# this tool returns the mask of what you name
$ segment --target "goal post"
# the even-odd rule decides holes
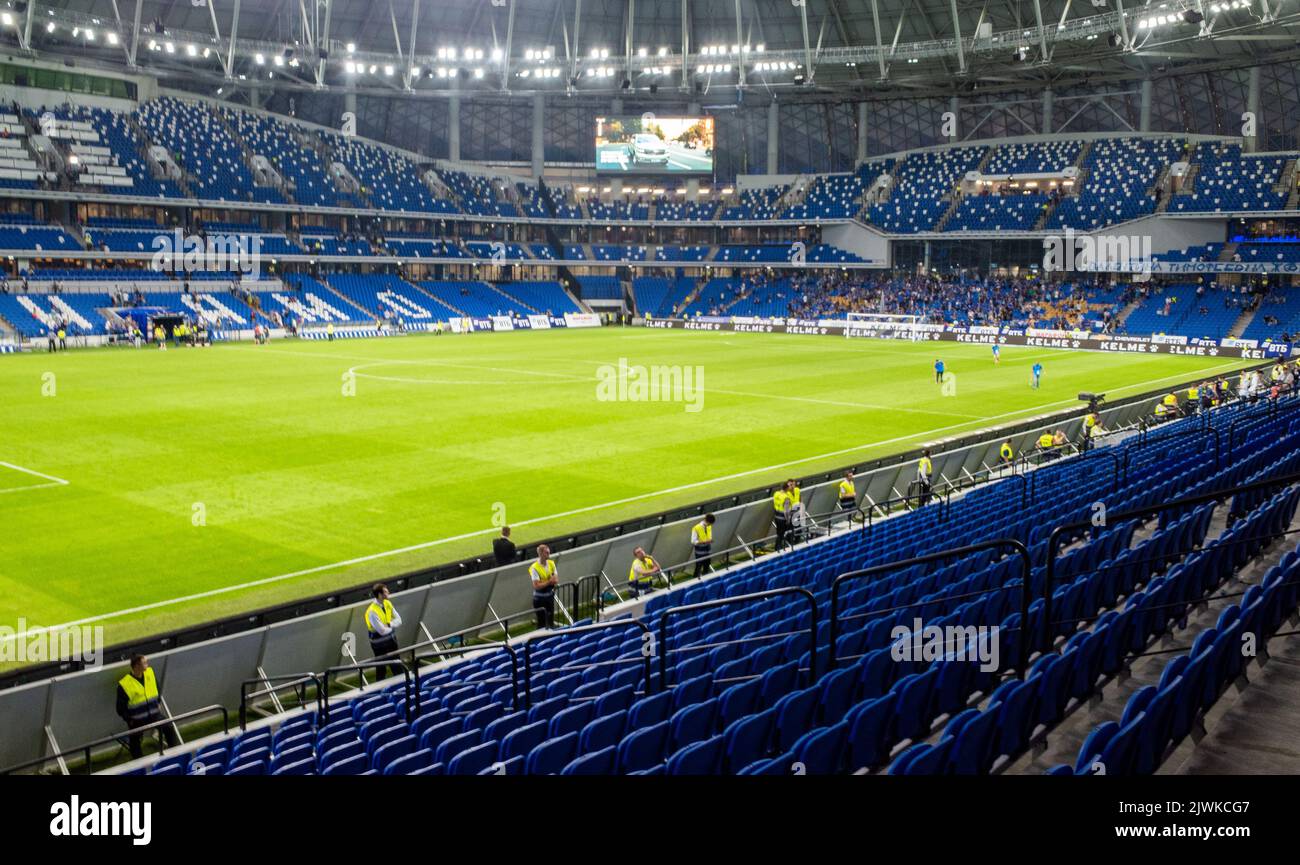
[[[872,337],[876,338],[921,340],[925,338],[921,317],[913,314],[897,314],[850,312],[847,316],[847,322],[844,333],[847,338]]]

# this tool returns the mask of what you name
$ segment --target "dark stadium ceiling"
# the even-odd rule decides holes
[[[954,0],[162,0],[9,0],[0,4],[0,37],[11,49],[88,66],[135,68],[157,75],[167,84],[203,89],[223,86],[437,96],[482,92],[611,94],[657,91],[706,93],[717,89],[857,95],[885,92],[956,92],[1135,77],[1179,69],[1228,68],[1296,57],[1300,32],[1300,0],[1048,0],[971,2]]]

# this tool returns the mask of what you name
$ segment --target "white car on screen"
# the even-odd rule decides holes
[[[668,151],[666,143],[656,135],[649,133],[642,133],[634,136],[629,148],[629,155],[633,164],[646,163],[668,163]]]

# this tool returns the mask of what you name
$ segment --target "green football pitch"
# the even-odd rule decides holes
[[[685,331],[604,329],[215,346],[203,349],[104,349],[0,357],[0,626],[102,623],[109,644],[489,551],[495,517],[505,515],[520,544],[859,461],[958,433],[1073,406],[1081,389],[1123,396],[1242,366],[1223,359],[1074,352],[1005,347],[997,367],[987,346]],[[621,359],[635,366],[673,365],[703,370],[703,396],[683,391],[683,401],[629,401],[606,376]],[[939,354],[955,378],[947,396],[935,382],[931,365]],[[1028,386],[1033,362],[1044,364],[1042,388]]]

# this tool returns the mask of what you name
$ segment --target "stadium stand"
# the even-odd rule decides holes
[[[1191,192],[1174,196],[1170,204],[1170,211],[1225,212],[1237,210],[1256,211],[1280,209],[1286,203],[1287,193],[1273,190],[1288,157],[1277,155],[1243,155],[1239,144],[1216,144],[1207,142],[1198,144],[1191,159],[1198,169]]]
[[[485,318],[496,315],[513,315],[526,316],[533,311],[513,297],[495,289],[483,282],[423,281],[418,285],[439,302],[468,316],[476,318]]]
[[[562,315],[566,313],[578,313],[583,311],[570,297],[558,281],[525,281],[504,283],[499,286],[500,291],[524,306],[528,312]]]
[[[134,116],[153,142],[163,145],[176,156],[186,172],[186,182],[197,198],[226,202],[251,202],[286,203],[283,195],[274,186],[258,186],[243,157],[243,152],[224,122],[204,106],[170,97],[161,97],[141,106]]]
[[[334,702],[327,718],[311,711],[153,763],[149,775],[186,774],[199,762],[207,774],[602,774],[788,774],[797,762],[808,775],[868,770],[896,774],[982,774],[1003,769],[1088,700],[1130,657],[1173,630],[1194,604],[1258,554],[1291,523],[1300,499],[1300,487],[1235,497],[1228,507],[1239,518],[1215,538],[1210,535],[1214,503],[1166,513],[1152,526],[1132,519],[1071,538],[1080,541],[1056,561],[1051,622],[1040,597],[1023,623],[1020,560],[991,548],[927,565],[907,560],[925,551],[942,509],[937,504],[882,522],[871,533],[851,532],[683,589],[651,596],[638,620],[667,639],[653,665],[641,654],[641,632],[625,617],[530,647],[530,703],[520,703],[505,652],[488,651],[420,677],[417,715],[406,711],[402,685]],[[1300,438],[1293,433],[1278,441],[1267,408],[1237,404],[1214,413],[1215,426],[1237,422],[1238,444],[1218,456],[1183,434],[1200,419],[1176,422],[1152,434],[1164,447],[1132,439],[1106,450],[1129,457],[1130,473],[1122,480],[1084,457],[1038,468],[1035,480],[1054,497],[1045,514],[1024,513],[1019,485],[1000,482],[971,490],[943,518],[950,547],[1009,537],[1027,541],[1032,563],[1030,585],[1042,591],[1050,528],[1086,520],[1096,495],[1109,494],[1116,514],[1253,480],[1270,461],[1300,466]],[[1110,775],[1149,772],[1235,676],[1243,660],[1225,661],[1240,632],[1272,633],[1300,600],[1289,575],[1299,559],[1294,552],[1196,639],[1189,654],[1171,659],[1160,687],[1138,690],[1121,721],[1104,723],[1079,752],[1079,775],[1099,757]],[[917,615],[939,628],[1001,625],[971,645],[994,663],[976,664],[950,650],[932,660],[898,653],[894,635]],[[901,562],[870,581],[846,582],[832,593],[832,581],[845,571]],[[834,615],[838,629],[812,626],[814,609]],[[1010,676],[1024,653],[1032,659],[1023,676]],[[724,599],[736,605],[696,609],[691,605]]]
[[[932,230],[948,208],[957,181],[979,164],[988,151],[988,147],[978,146],[908,154],[895,168],[888,199],[882,203],[870,205],[867,210],[867,220],[888,231],[907,233]]]
[[[1091,230],[1153,213],[1158,203],[1153,187],[1167,165],[1177,160],[1181,153],[1180,143],[1174,139],[1117,138],[1094,142],[1083,164],[1083,188],[1076,194],[1060,201],[1050,216],[1046,227],[1050,229],[1073,228],[1077,230]]]

